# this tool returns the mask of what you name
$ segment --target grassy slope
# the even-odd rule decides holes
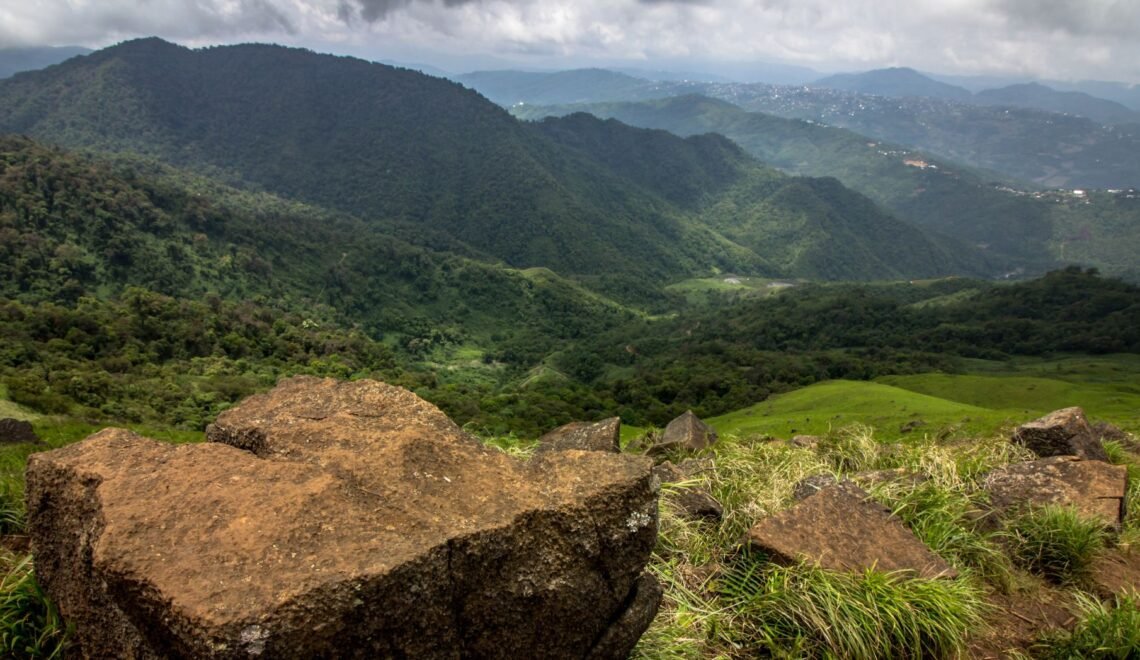
[[[743,435],[759,434],[786,437],[796,434],[821,434],[856,422],[875,427],[880,438],[900,437],[900,425],[919,420],[926,423],[911,434],[935,434],[950,428],[974,434],[991,433],[1004,426],[1025,421],[1062,407],[1081,406],[1093,420],[1106,420],[1133,432],[1140,428],[1140,356],[1126,355],[1106,357],[1075,357],[1050,360],[1021,360],[1009,363],[972,362],[971,368],[991,372],[962,375],[935,373],[879,377],[876,382],[830,381],[772,397],[762,403],[709,420],[720,433]]]

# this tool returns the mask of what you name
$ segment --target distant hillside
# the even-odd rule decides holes
[[[280,195],[356,215],[410,242],[451,249],[455,241],[473,253],[520,268],[543,266],[624,296],[643,296],[667,279],[720,270],[814,277],[879,278],[977,271],[975,261],[946,253],[922,234],[867,204],[830,205],[837,193],[824,184],[818,201],[779,197],[780,177],[730,145],[680,139],[612,125],[605,140],[580,140],[575,131],[592,130],[588,123],[568,122],[557,131],[524,125],[477,94],[451,82],[377,64],[273,46],[251,45],[190,50],[155,39],[129,42],[53,68],[0,83],[0,130],[23,133],[71,147],[144,154],[244,185],[253,184]],[[887,241],[869,248],[878,257],[865,263],[841,256],[800,261],[786,274],[755,249],[762,235],[765,255],[791,244],[826,242],[813,223],[845,226],[844,235],[861,236],[863,224],[897,228],[879,236]],[[641,139],[655,140],[648,166],[597,167],[612,143],[642,149]],[[771,183],[765,194],[741,206],[733,196],[756,180]],[[677,198],[678,186],[666,182],[705,182]],[[754,226],[757,234],[741,235],[738,225]]]
[[[926,97],[950,100],[968,100],[972,96],[970,92],[963,88],[937,81],[909,68],[888,68],[859,73],[833,75],[815,81],[811,86],[829,88],[858,93],[890,97]]]
[[[1054,112],[1086,117],[1102,123],[1117,123],[1140,122],[1140,114],[1119,103],[1094,97],[1081,92],[1061,92],[1037,83],[1011,85],[998,89],[985,90],[978,93],[975,98],[979,102],[995,105],[1033,108]]]
[[[725,102],[700,96],[685,96],[646,102],[515,108],[516,115],[528,118],[582,111],[640,126],[667,130],[683,136],[713,131],[724,134],[757,158],[795,174],[833,177],[869,197],[902,218],[972,246],[985,246],[983,251],[992,261],[1039,272],[1066,261],[1097,267],[1106,273],[1140,282],[1134,256],[1140,249],[1140,194],[1126,190],[1078,196],[1059,192],[1035,193],[994,185],[985,173],[888,143],[875,142],[844,129],[746,111]]]
[[[0,49],[0,79],[9,77],[20,72],[41,69],[61,62],[76,56],[90,54],[91,50],[86,48],[78,47],[30,47],[28,48],[6,48]]]
[[[873,95],[822,87],[682,81],[651,82],[619,78],[597,87],[576,85],[573,94],[559,94],[499,71],[510,84],[510,95],[500,96],[501,88],[488,81],[469,79],[465,83],[510,108],[518,104],[549,105],[643,101],[696,94],[723,100],[748,110],[846,128],[877,141],[882,140],[965,165],[994,172],[994,178],[1008,183],[1029,182],[1044,187],[1091,188],[1117,188],[1140,187],[1140,123],[1106,127],[1095,120],[1032,108],[983,106],[967,90],[921,77],[934,86],[923,90],[925,83],[910,86],[896,85],[893,89],[908,96],[883,96],[891,90],[885,85]],[[891,70],[889,77],[915,82],[912,72]],[[560,74],[532,74],[548,82]],[[953,98],[936,98],[940,92]],[[947,92],[947,87],[961,92]]]

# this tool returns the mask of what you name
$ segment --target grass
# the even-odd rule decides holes
[[[0,581],[0,654],[7,658],[19,659],[62,658],[67,648],[69,632],[53,605],[36,582],[30,555],[17,558],[10,556],[0,559],[0,565],[7,568]]]
[[[1118,659],[1122,660],[1140,657],[1140,594],[1134,592],[1116,595],[1109,604],[1086,595],[1078,595],[1078,611],[1081,619],[1071,632],[1054,632],[1045,636],[1036,648],[1039,657],[1061,660],[1073,658]]]
[[[1105,547],[1108,536],[1102,521],[1084,518],[1073,508],[1051,505],[1029,511],[1008,522],[1003,533],[1015,562],[1034,573],[1061,584],[1080,585],[1086,582],[1096,558]]]
[[[707,420],[720,434],[765,435],[786,438],[799,434],[822,435],[845,426],[860,424],[875,427],[881,439],[897,439],[906,435],[917,436],[949,430],[960,435],[983,435],[1025,416],[1018,411],[997,410],[956,402],[882,383],[837,380],[818,383],[790,392],[773,396],[767,400],[750,407]],[[902,432],[901,427],[910,421],[925,424],[908,434]]]
[[[980,590],[965,580],[919,580],[870,570],[860,574],[831,572],[806,563],[788,567],[746,560],[726,573],[720,585],[725,597],[742,620],[749,642],[745,650],[751,654],[769,653],[777,657],[894,658],[940,658],[957,656],[965,650],[967,635],[983,624],[985,607]]]

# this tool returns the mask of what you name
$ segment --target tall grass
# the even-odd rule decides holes
[[[724,576],[721,585],[725,598],[743,621],[752,645],[748,651],[795,657],[874,658],[939,658],[956,656],[964,652],[968,633],[983,625],[985,606],[980,592],[969,581],[920,579],[869,570],[860,574],[833,572],[808,564],[786,567],[744,559]]]
[[[0,566],[6,566],[7,570],[0,581],[0,655],[6,658],[21,659],[43,659],[64,657],[68,642],[68,631],[53,605],[36,582],[30,555],[19,557],[7,555],[0,557]]]
[[[1084,583],[1090,575],[1095,558],[1105,548],[1108,535],[1101,520],[1082,517],[1074,508],[1052,505],[1030,510],[1009,521],[1003,533],[1011,555],[1015,562],[1030,571],[1053,581],[1067,585],[1079,585]]]
[[[1072,631],[1053,633],[1045,636],[1036,649],[1039,657],[1060,659],[1082,658],[1127,660],[1140,657],[1140,595],[1134,592],[1117,595],[1110,604],[1087,595],[1081,595],[1076,598],[1081,619]]]

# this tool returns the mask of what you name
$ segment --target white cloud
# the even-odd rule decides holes
[[[626,60],[696,58],[704,61],[778,59],[828,69],[861,69],[901,64],[944,73],[1026,73],[1056,77],[1140,80],[1140,0],[659,0],[42,0],[38,2],[11,2],[0,8],[0,45],[55,44],[103,45],[134,36],[156,35],[194,45],[255,39],[321,47],[336,44],[380,57],[409,52],[503,57],[538,66],[570,66]]]

